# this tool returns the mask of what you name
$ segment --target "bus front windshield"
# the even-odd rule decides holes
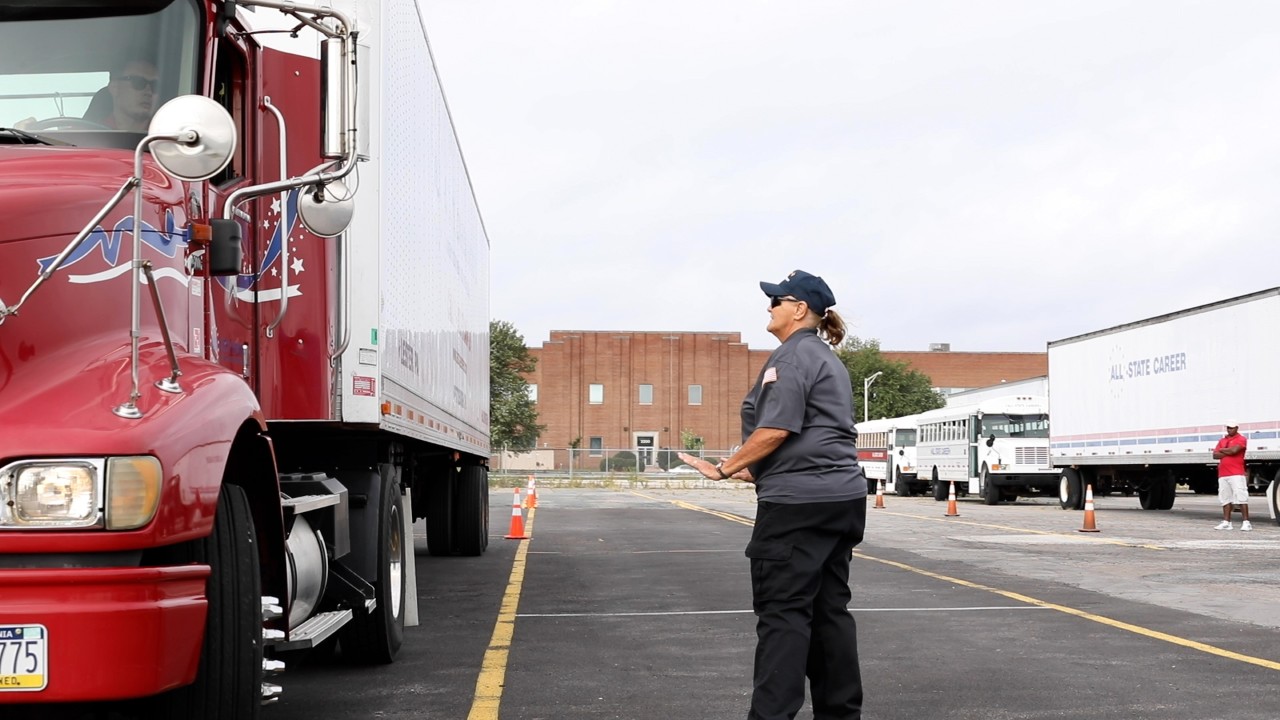
[[[200,16],[195,0],[144,0],[127,4],[102,0],[52,4],[48,9],[33,7],[29,0],[0,0],[0,128],[14,128],[10,136],[33,137],[78,145],[132,148],[146,132],[153,114],[164,101],[196,90],[201,33]]]
[[[916,445],[916,430],[912,429],[900,429],[895,431],[895,447],[911,447]]]
[[[1005,414],[984,415],[981,421],[982,437],[1011,438],[1049,438],[1049,425],[1048,416],[1044,414],[1031,414],[1025,415]]]

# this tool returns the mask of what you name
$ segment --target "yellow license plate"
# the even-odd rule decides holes
[[[13,691],[40,691],[47,687],[48,662],[48,631],[43,625],[0,625],[0,692]]]

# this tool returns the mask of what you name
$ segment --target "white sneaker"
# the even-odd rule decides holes
[[[1240,530],[1247,532],[1252,530],[1252,526],[1250,522],[1246,520],[1242,522]]]
[[[1217,530],[1232,530],[1233,528],[1231,522],[1225,520],[1220,523],[1213,529]]]

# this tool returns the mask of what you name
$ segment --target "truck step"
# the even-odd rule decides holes
[[[350,621],[354,615],[350,609],[344,609],[316,614],[308,619],[289,633],[289,640],[271,643],[270,647],[277,651],[286,651],[306,649],[311,648],[322,642]]]
[[[340,502],[340,497],[335,494],[315,494],[294,497],[282,496],[281,503],[283,508],[286,512],[298,515],[321,508],[336,505]]]

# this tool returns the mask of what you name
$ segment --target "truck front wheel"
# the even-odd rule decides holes
[[[994,505],[998,504],[1001,498],[1001,491],[991,480],[988,469],[984,464],[981,470],[980,479],[981,493],[984,504],[989,505]]]
[[[406,562],[412,562],[413,554],[406,550],[403,517],[403,497],[399,483],[389,475],[383,474],[381,480],[377,557],[377,577],[374,583],[376,606],[372,612],[365,612],[363,607],[356,608],[354,618],[341,632],[342,655],[358,664],[387,664],[393,662],[403,641],[405,612]]]
[[[191,544],[190,561],[210,564],[211,570],[206,589],[208,607],[204,640],[195,683],[155,698],[155,708],[145,716],[175,720],[253,720],[260,716],[263,665],[261,585],[256,533],[247,496],[241,487],[224,483],[220,490],[212,535]]]

